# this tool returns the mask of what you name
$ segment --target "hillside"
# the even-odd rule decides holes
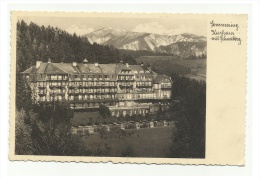
[[[199,80],[200,81],[201,80],[205,81],[206,79],[206,70],[207,60],[205,59],[201,59],[181,60],[179,59],[175,56],[141,56],[143,57],[136,58],[137,63],[143,63],[146,65],[151,67],[154,71],[158,73],[162,73],[170,76],[174,73],[187,76],[187,77]]]
[[[43,26],[39,26],[32,22],[30,24],[26,24],[23,20],[17,23],[17,44],[16,48],[17,54],[16,58],[17,66],[17,74],[35,64],[36,60],[41,60],[46,63],[49,57],[53,62],[82,62],[85,58],[92,63],[96,62],[103,63],[114,63],[118,62],[122,59],[124,62],[128,62],[130,64],[135,64],[135,61],[129,54],[119,53],[119,51],[112,46],[102,45],[95,43],[91,44],[85,37],[80,37],[75,34],[73,35],[68,34],[67,32],[61,29],[56,28],[49,26],[47,27]]]
[[[182,57],[183,59],[187,59],[187,58],[191,59],[198,58],[205,58],[207,54],[207,42],[201,41],[203,42],[179,42],[165,46],[161,46],[155,51],[162,53],[168,53],[173,54],[173,55]]]
[[[179,56],[183,58],[188,58],[189,56],[193,56],[197,57],[206,56],[206,37],[204,37],[186,33],[172,36],[155,34],[151,33],[138,32],[134,32],[123,30],[110,28],[106,27],[84,35],[82,37],[86,37],[91,44],[96,43],[106,45],[112,45],[116,48],[121,49],[135,51],[148,51],[158,53],[165,53]]]

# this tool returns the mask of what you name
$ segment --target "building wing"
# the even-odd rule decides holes
[[[171,83],[172,82],[170,77],[167,76],[163,74],[158,74],[160,75],[157,75],[153,82],[154,84],[158,84],[163,82],[167,82]]]

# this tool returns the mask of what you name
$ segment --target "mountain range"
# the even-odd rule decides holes
[[[102,45],[112,45],[116,48],[120,49],[138,51],[138,50],[153,51],[151,52],[165,53],[183,57],[186,58],[191,56],[196,57],[206,56],[207,50],[207,44],[206,37],[196,35],[188,33],[184,33],[182,34],[169,36],[167,35],[161,35],[152,33],[140,32],[135,32],[124,30],[116,29],[108,27],[103,28],[87,34],[83,35],[83,37],[87,37],[88,41],[92,44],[95,42]]]

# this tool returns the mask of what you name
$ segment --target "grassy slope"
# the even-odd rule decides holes
[[[106,143],[111,147],[111,151],[110,156],[116,157],[120,157],[122,153],[126,148],[126,147],[130,146],[134,149],[134,153],[135,157],[165,157],[168,148],[171,141],[171,138],[173,127],[162,127],[158,128],[145,129],[135,130],[131,130],[133,131],[128,130],[125,132],[129,133],[133,132],[133,135],[129,136],[125,135],[124,136],[120,135],[122,138],[116,137],[109,137],[106,139],[101,138],[98,134],[91,135],[84,140],[87,148],[93,150],[97,150],[99,146],[101,150],[104,149]]]
[[[186,60],[179,60],[177,59],[173,56],[141,56],[143,57],[136,58],[137,63],[139,63],[143,62],[144,64],[148,64],[155,67],[160,71],[165,74],[169,75],[170,72],[177,72],[178,66],[176,66],[176,64],[186,68],[189,69],[194,68],[201,67],[197,73],[197,74],[201,76],[202,77],[197,77],[193,75],[190,76],[189,77],[200,80],[200,79],[204,80],[202,76],[206,76],[206,67],[207,63],[206,59],[202,59]]]

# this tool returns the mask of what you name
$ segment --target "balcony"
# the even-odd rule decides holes
[[[153,86],[151,85],[136,85],[137,88],[151,88]]]
[[[161,89],[168,89],[168,90],[172,88],[172,86],[170,85],[161,85]]]
[[[46,88],[47,86],[47,84],[38,84],[38,88]]]
[[[61,78],[63,77],[50,78],[49,76],[48,80],[51,81],[67,81],[69,79],[66,77]]]
[[[60,95],[64,96],[66,92],[64,91],[53,91],[55,92],[50,92],[49,95],[51,96],[55,96]]]
[[[133,85],[124,84],[123,86],[122,84],[118,86],[121,88],[133,88]]]
[[[85,88],[86,86],[86,84],[84,83],[79,83],[81,84],[75,85],[79,88]]]
[[[44,96],[48,93],[47,92],[46,90],[42,91],[41,91],[37,94],[40,96]]]
[[[54,84],[50,83],[49,86],[49,88],[65,88],[66,84],[67,83],[58,83]]]
[[[90,98],[88,99],[84,98],[78,99],[80,98],[74,98],[73,100],[69,100],[70,103],[93,103],[93,102],[97,103],[112,102],[116,102],[120,101],[118,99],[106,98],[100,99],[94,98],[90,99]]]
[[[74,81],[81,81],[81,78],[74,78]]]
[[[136,80],[132,79],[117,79],[118,82],[134,82]]]

